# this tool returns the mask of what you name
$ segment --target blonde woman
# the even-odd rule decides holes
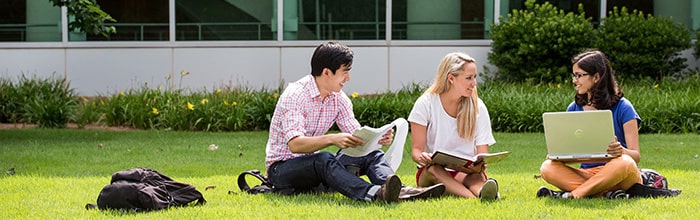
[[[488,147],[496,143],[492,133],[490,118],[485,104],[478,98],[477,89],[477,68],[476,61],[468,55],[460,52],[455,52],[445,55],[439,66],[433,83],[415,103],[408,119],[411,127],[412,147],[412,158],[419,166],[416,176],[417,186],[429,186],[440,183],[444,184],[446,188],[445,193],[460,197],[477,198],[491,200],[499,198],[497,182],[493,179],[487,179],[485,174],[486,164],[471,165],[467,167],[448,167],[432,164],[431,157],[434,152],[438,150],[458,156],[470,157],[480,153],[488,153]]]

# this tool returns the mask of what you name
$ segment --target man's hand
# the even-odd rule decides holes
[[[380,144],[382,146],[390,145],[392,143],[393,139],[393,129],[391,129],[386,132],[378,142],[378,144]]]
[[[332,140],[332,143],[336,146],[341,149],[344,149],[350,147],[355,147],[364,145],[364,141],[360,138],[348,133],[337,133],[339,134],[334,134],[331,136]]]

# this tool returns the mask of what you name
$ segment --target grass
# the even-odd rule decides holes
[[[15,168],[16,175],[0,174],[0,219],[110,219],[117,218],[150,219],[312,219],[464,219],[477,217],[485,219],[573,219],[590,218],[631,219],[697,219],[700,206],[700,194],[695,189],[700,183],[699,173],[700,159],[694,156],[700,153],[700,136],[695,134],[645,134],[640,137],[642,145],[642,161],[639,167],[656,169],[667,177],[671,187],[684,190],[679,197],[664,199],[638,199],[626,200],[587,199],[571,201],[549,199],[536,199],[534,195],[537,188],[546,184],[543,180],[534,178],[544,157],[544,139],[542,133],[496,133],[497,144],[490,151],[513,151],[509,158],[490,167],[488,174],[499,181],[502,200],[488,203],[467,199],[448,197],[432,200],[389,204],[355,201],[338,194],[286,196],[276,195],[248,195],[238,190],[235,180],[240,171],[251,169],[265,170],[263,161],[267,132],[239,132],[217,133],[165,131],[124,131],[116,132],[93,130],[55,129],[17,129],[12,130],[0,130],[0,169]],[[109,182],[112,172],[135,167],[151,167],[179,181],[194,184],[209,202],[201,207],[174,208],[169,210],[135,214],[117,212],[87,211],[82,207],[87,203],[94,203],[101,188]],[[409,158],[410,143],[406,143],[403,164],[397,173],[406,185],[415,185],[415,165]],[[211,143],[220,147],[214,151],[206,150]],[[217,186],[210,190],[203,190],[208,186]]]

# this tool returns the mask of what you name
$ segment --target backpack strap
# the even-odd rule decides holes
[[[653,187],[637,183],[636,183],[626,191],[631,197],[648,197],[652,198],[663,197],[675,197],[679,195],[682,191],[677,189],[666,189]]]
[[[274,190],[273,186],[266,177],[261,174],[259,170],[248,170],[239,174],[237,181],[240,190],[246,192],[253,194],[269,192]],[[246,181],[245,176],[250,175],[256,178],[261,181],[261,185],[255,186],[251,188]]]

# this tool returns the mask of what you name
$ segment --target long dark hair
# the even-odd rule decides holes
[[[588,93],[580,94],[576,93],[575,100],[576,104],[580,106],[591,105],[598,109],[609,109],[619,102],[619,101],[624,95],[615,78],[614,72],[605,54],[597,50],[589,50],[575,56],[572,60],[572,64],[578,64],[578,66],[592,77],[598,75],[599,79],[590,89]],[[591,94],[590,104],[588,94]]]

